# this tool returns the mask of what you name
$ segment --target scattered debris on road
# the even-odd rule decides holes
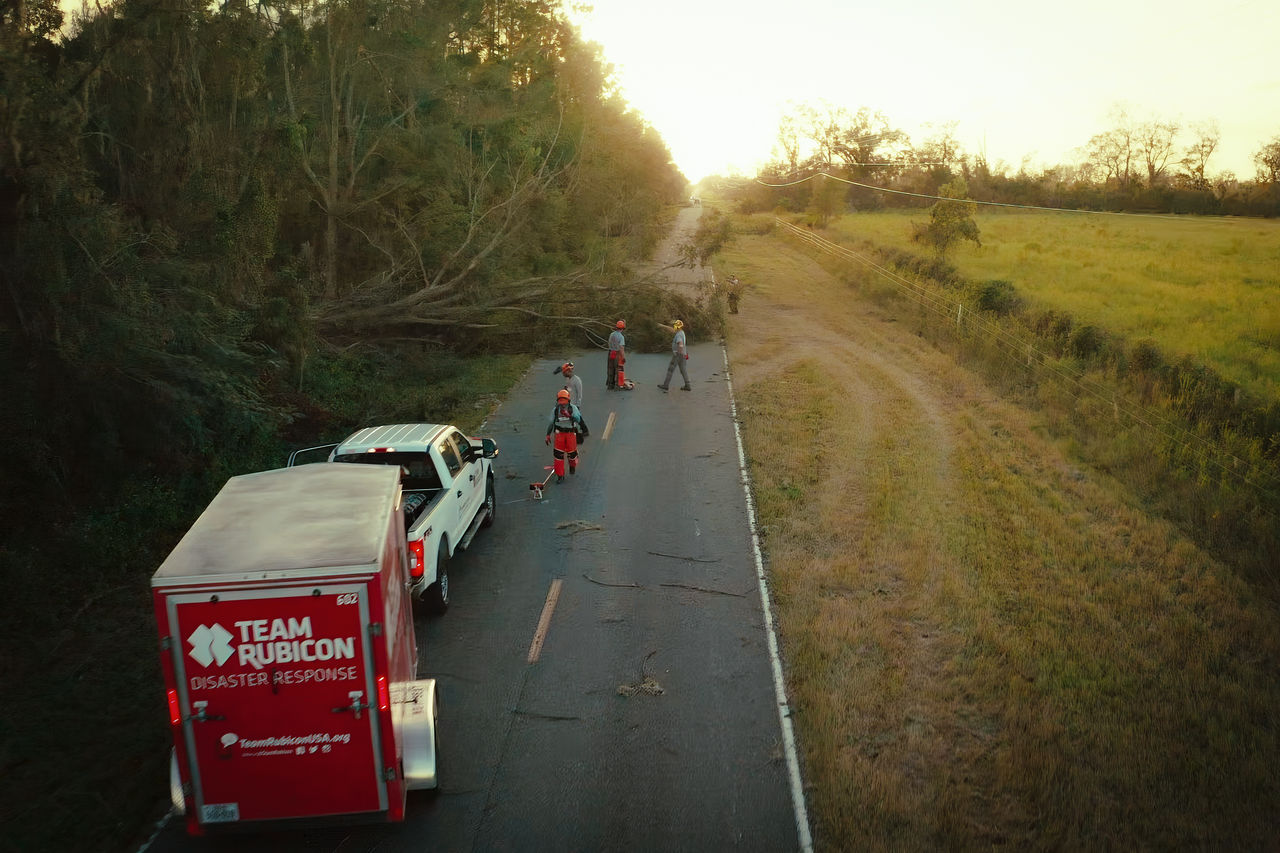
[[[714,589],[681,583],[660,583],[659,585],[663,587],[671,587],[687,589],[702,592],[737,597],[746,597],[747,593],[740,593]]]
[[[680,555],[676,555],[652,551],[647,551],[651,555],[679,559],[691,562],[708,563],[720,562],[720,558],[699,558]]]

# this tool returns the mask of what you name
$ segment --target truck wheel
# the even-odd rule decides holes
[[[447,542],[442,540],[440,546],[437,558],[436,571],[437,580],[426,589],[425,596],[430,612],[437,615],[445,613],[449,606],[448,571],[449,555]]]
[[[492,526],[494,522],[496,514],[496,494],[493,475],[491,473],[487,479],[485,498],[485,517],[481,524],[481,526],[486,528]]]

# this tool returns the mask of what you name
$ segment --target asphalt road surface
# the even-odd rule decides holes
[[[172,818],[156,835],[147,850],[328,851],[421,851],[797,850],[809,845],[804,809],[793,800],[794,775],[780,716],[722,350],[690,330],[692,392],[659,390],[669,355],[628,354],[627,368],[636,390],[606,392],[603,352],[569,354],[585,383],[582,411],[591,430],[575,476],[549,483],[540,501],[528,485],[545,477],[553,455],[543,441],[558,384],[551,361],[536,363],[483,430],[499,442],[497,522],[451,563],[451,609],[438,620],[419,614],[420,676],[438,678],[440,701],[440,791],[411,793],[405,823],[239,835],[218,839],[188,839],[181,820]],[[540,650],[533,640],[554,588],[557,594]]]

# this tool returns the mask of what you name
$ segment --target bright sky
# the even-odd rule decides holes
[[[694,182],[709,174],[754,174],[756,166],[771,159],[780,118],[800,103],[825,101],[854,113],[862,106],[885,113],[891,127],[905,130],[917,144],[951,121],[965,153],[986,152],[989,162],[1003,161],[1016,170],[1026,157],[1030,169],[1079,160],[1074,151],[1111,126],[1108,115],[1119,102],[1134,119],[1175,120],[1184,126],[1216,119],[1222,139],[1208,166],[1211,175],[1230,169],[1240,178],[1254,177],[1253,153],[1280,133],[1280,3],[1275,0],[1224,0],[1222,7],[1199,0],[1087,0],[1055,5],[1033,0],[920,0],[876,3],[840,0],[581,0],[595,5],[571,15],[587,39],[600,43],[627,100],[665,139],[679,168]],[[1191,139],[1184,132],[1179,149]]]

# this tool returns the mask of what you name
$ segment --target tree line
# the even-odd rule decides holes
[[[760,181],[774,186],[755,185],[739,201],[745,212],[777,208],[806,211],[821,223],[842,210],[927,206],[931,201],[910,195],[946,195],[938,190],[961,179],[975,201],[1094,210],[1272,217],[1280,214],[1280,135],[1260,145],[1252,157],[1257,172],[1245,180],[1227,171],[1211,173],[1210,162],[1221,141],[1221,132],[1213,120],[1186,125],[1162,118],[1136,119],[1121,105],[1112,109],[1108,129],[1091,137],[1078,152],[1078,162],[1035,170],[990,163],[983,153],[967,154],[955,136],[955,123],[943,124],[919,144],[893,125],[884,113],[864,108],[855,111],[825,103],[804,104],[781,120],[773,159],[761,170]],[[788,183],[821,171],[856,183],[822,182]],[[883,187],[903,194],[886,193],[867,187]]]
[[[0,387],[5,388],[0,430],[12,450],[0,466],[6,484],[0,515],[11,523],[43,488],[66,496],[74,485],[152,466],[189,466],[212,443],[230,444],[284,422],[309,356],[373,341],[415,341],[458,352],[504,351],[550,325],[589,321],[628,262],[648,249],[659,208],[683,197],[686,185],[662,140],[619,97],[596,47],[581,41],[554,0],[232,0],[215,4],[176,0],[126,0],[90,9],[67,24],[55,0],[12,0],[0,6]]]

